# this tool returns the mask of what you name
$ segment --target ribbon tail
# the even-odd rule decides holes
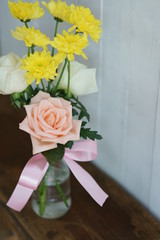
[[[108,197],[108,196],[100,187],[89,173],[85,170],[78,164],[76,162],[69,158],[65,157],[64,159],[67,164],[74,175],[80,183],[91,196],[100,206],[103,206],[104,203]]]
[[[46,172],[48,168],[49,164],[41,154],[40,154],[33,156],[27,163],[22,172],[18,182],[8,202],[7,201],[7,206],[17,211],[21,211],[24,207],[28,201],[32,194],[34,190],[36,190]]]
[[[18,212],[22,210],[28,201],[31,196],[33,192],[33,189],[28,188],[23,186],[19,184],[17,184],[17,185],[8,202],[7,201],[7,206],[13,209],[14,210],[18,211]]]

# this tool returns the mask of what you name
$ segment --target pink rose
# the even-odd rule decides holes
[[[72,107],[70,102],[65,100],[62,98],[53,98],[47,93],[40,91],[36,96],[32,98],[30,105],[26,105],[25,107],[27,114],[27,116],[20,125],[19,128],[29,133],[31,137],[33,148],[33,154],[45,151],[51,149],[56,148],[58,143],[60,144],[64,144],[72,140],[80,140],[80,136],[81,120],[72,120]]]

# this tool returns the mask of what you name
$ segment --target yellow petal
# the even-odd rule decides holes
[[[74,59],[74,55],[75,54],[72,53],[68,54],[68,59],[69,61],[73,61]]]

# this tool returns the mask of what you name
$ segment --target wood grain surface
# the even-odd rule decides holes
[[[0,240],[21,240],[25,239],[30,240],[94,240],[160,240],[160,224],[138,203],[131,197],[119,186],[107,176],[91,164],[86,163],[82,165],[95,179],[100,185],[110,196],[102,208],[97,205],[77,181],[73,176],[71,176],[72,192],[72,205],[71,209],[66,216],[56,220],[49,220],[43,219],[35,215],[31,208],[30,201],[20,213],[18,213],[6,207],[6,203],[12,192],[17,182],[23,167],[31,155],[31,144],[29,136],[18,129],[18,123],[23,119],[24,113],[17,112],[10,107],[8,97],[4,97],[0,96],[1,105],[0,108],[0,134],[1,138],[0,147],[0,228]]]

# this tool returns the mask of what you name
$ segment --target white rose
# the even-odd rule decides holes
[[[74,61],[70,62],[70,92],[75,95],[77,96],[84,95],[92,93],[97,92],[96,75],[96,69],[89,69],[84,65],[78,62]],[[67,89],[68,81],[68,71],[67,67],[66,67],[61,80],[58,88],[66,90]],[[61,72],[64,64],[65,63],[61,64],[58,70],[58,74],[59,76]]]
[[[19,58],[16,54],[12,53],[8,54],[8,55],[0,57],[0,93],[3,94],[10,94],[16,92],[20,92],[24,91],[27,87],[27,85],[24,74],[25,74],[25,71],[20,69],[19,66],[20,65]]]

